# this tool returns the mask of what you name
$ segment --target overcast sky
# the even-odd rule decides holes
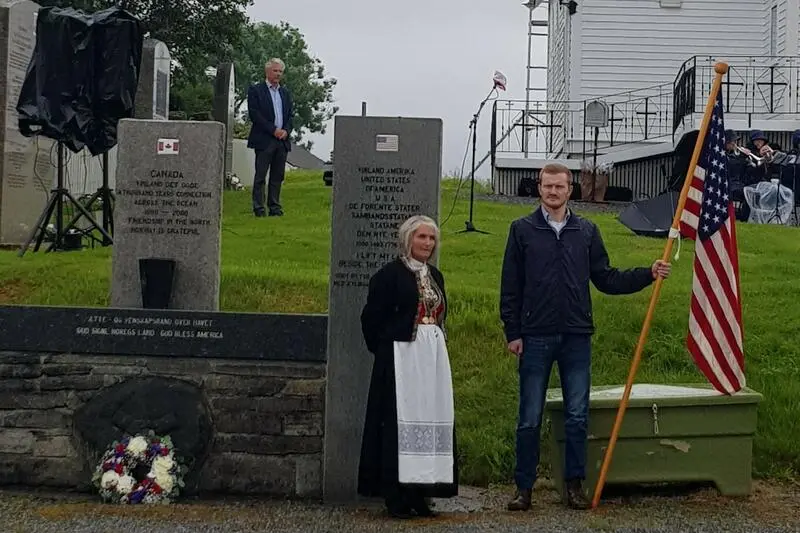
[[[447,174],[460,168],[469,133],[468,125],[480,102],[492,88],[492,77],[495,70],[501,70],[508,78],[508,90],[499,97],[524,100],[528,12],[520,0],[292,0],[282,2],[256,0],[248,13],[253,20],[275,23],[285,21],[298,28],[304,35],[312,54],[322,60],[329,75],[338,80],[334,95],[341,115],[360,115],[362,101],[366,101],[368,115],[377,115],[442,118],[444,127],[443,172]],[[487,104],[481,115],[478,127],[478,162],[487,151],[492,108]],[[333,146],[333,121],[329,122],[326,135],[312,135],[314,153],[326,161]],[[487,175],[488,164],[476,173],[479,177]],[[470,160],[468,156],[464,174],[468,176]]]

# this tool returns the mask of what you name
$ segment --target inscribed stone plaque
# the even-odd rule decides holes
[[[168,308],[175,309],[216,311],[219,303],[220,238],[222,202],[222,178],[224,154],[224,126],[214,122],[169,121],[124,119],[119,122],[119,143],[116,176],[116,206],[114,214],[115,241],[112,268],[111,307],[143,308],[140,280],[139,260],[147,258],[169,259],[176,262],[172,298]]]
[[[330,280],[325,448],[324,497],[327,501],[354,501],[356,497],[360,446],[373,356],[367,350],[361,333],[360,314],[365,301],[370,276],[398,255],[397,234],[399,226],[412,215],[425,214],[438,221],[441,167],[442,121],[438,119],[338,116],[335,120],[334,151],[336,155],[334,167]]]
[[[315,315],[242,313],[177,310],[96,308],[0,305],[0,345],[3,350],[27,352],[52,352],[57,353],[134,355],[223,358],[307,362],[324,362],[326,358],[327,315]],[[47,324],[47,335],[42,335],[42,324]]]
[[[233,148],[233,136],[235,101],[235,86],[234,63],[222,63],[217,69],[214,88],[214,95],[213,114],[214,120],[225,125],[226,130],[225,167],[225,176],[228,176],[232,170]]]
[[[54,168],[50,163],[52,141],[47,138],[25,138],[19,131],[16,107],[27,69],[35,47],[35,18],[40,5],[29,1],[22,0],[0,4],[0,149],[2,153],[0,159],[0,244],[21,245],[30,234],[47,202],[49,192],[53,184]]]
[[[143,44],[139,79],[135,101],[134,118],[167,120],[169,115],[169,99],[171,56],[167,47],[163,42],[153,39],[145,39]]]

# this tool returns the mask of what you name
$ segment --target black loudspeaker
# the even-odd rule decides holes
[[[93,156],[106,152],[117,143],[117,126],[119,119],[132,117],[139,75],[144,33],[142,23],[130,13],[118,7],[109,8],[92,14],[86,14],[71,8],[42,7],[38,12],[36,20],[36,45],[20,92],[17,108],[19,115],[19,131],[25,136],[43,135],[60,143],[76,153],[86,147]]]
[[[175,260],[154,258],[139,259],[140,284],[143,308],[148,309],[169,309],[175,277],[176,264]]]

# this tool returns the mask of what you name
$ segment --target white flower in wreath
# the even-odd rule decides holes
[[[119,477],[117,484],[117,491],[122,494],[126,494],[130,492],[133,488],[136,483],[135,479],[128,475]]]
[[[135,457],[142,456],[148,447],[148,442],[144,437],[138,436],[131,439],[127,447],[127,452],[131,455]]]
[[[172,476],[168,474],[164,475],[156,475],[155,481],[161,488],[165,493],[170,493],[173,489],[175,484]]]
[[[120,477],[114,470],[109,470],[104,473],[101,478],[101,487],[104,489],[110,489],[119,484]]]
[[[168,476],[170,472],[174,466],[174,461],[171,456],[161,456],[154,459],[152,467],[152,471],[157,477],[159,476],[163,477]]]

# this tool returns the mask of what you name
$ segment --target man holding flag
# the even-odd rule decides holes
[[[687,343],[687,347],[697,366],[717,391],[732,395],[745,387],[741,301],[734,209],[730,192],[723,103],[721,90],[722,78],[728,71],[727,63],[716,63],[715,77],[700,128],[695,147],[662,258],[669,257],[675,239],[682,235],[696,241]],[[596,508],[599,503],[646,340],[661,286],[661,279],[657,279],[629,373],[626,385],[600,471],[591,505]]]
[[[509,510],[520,511],[529,510],[539,458],[541,424],[548,382],[553,364],[558,364],[565,406],[565,477],[568,506],[585,510],[589,505],[582,485],[586,469],[586,448],[591,370],[591,338],[594,328],[589,282],[606,294],[631,294],[645,289],[657,279],[669,277],[671,267],[667,261],[656,260],[653,265],[624,270],[612,267],[598,227],[592,222],[570,211],[567,206],[573,188],[571,171],[562,164],[550,163],[540,170],[538,186],[542,205],[529,215],[514,221],[511,225],[502,266],[500,312],[509,351],[519,358],[519,418],[517,426],[515,480],[518,492],[508,506]]]

